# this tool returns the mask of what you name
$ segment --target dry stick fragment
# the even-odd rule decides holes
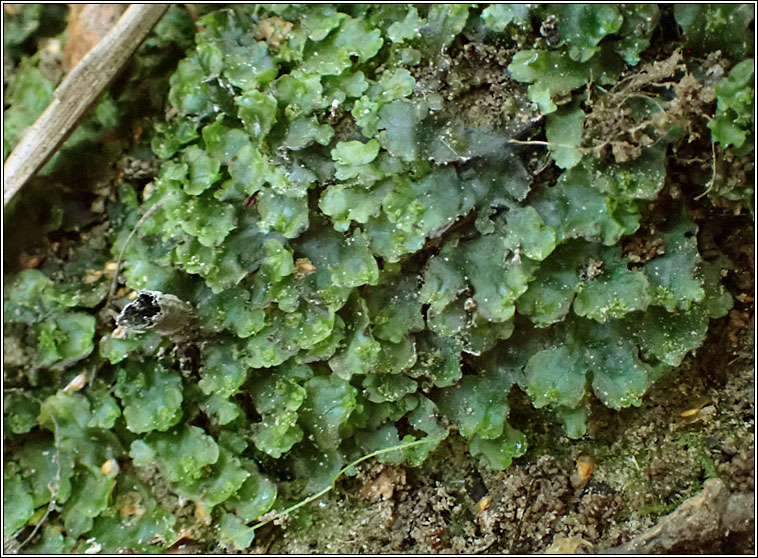
[[[67,37],[63,51],[62,67],[67,72],[71,71],[84,57],[89,51],[97,45],[123,14],[129,5],[121,4],[69,4],[69,19],[67,27]]]
[[[20,141],[4,164],[4,209],[31,177],[41,168],[73,131],[84,115],[106,90],[112,81],[124,67],[132,55],[167,9],[169,5],[149,4],[135,4],[130,6],[110,31],[81,61],[66,77],[56,90],[52,102]]]
[[[730,533],[745,534],[754,532],[755,514],[754,494],[731,493],[723,480],[717,477],[704,481],[702,491],[686,500],[674,511],[659,520],[655,526],[618,546],[602,549],[598,553],[611,554],[644,555],[677,553],[690,548],[700,549],[707,548],[716,541],[724,540]]]

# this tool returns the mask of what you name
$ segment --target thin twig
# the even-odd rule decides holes
[[[278,513],[270,519],[253,526],[252,529],[257,529],[277,518],[288,515],[297,509],[313,501],[326,494],[334,488],[337,481],[345,472],[351,468],[356,466],[366,460],[382,454],[403,449],[424,443],[428,443],[430,441],[422,439],[388,448],[380,449],[363,456],[342,468],[334,478],[329,486],[317,493],[301,501]]]
[[[18,545],[17,552],[21,550],[38,532],[50,514],[56,506],[56,501],[60,490],[62,466],[60,430],[56,417],[45,403],[36,397],[18,388],[9,388],[4,391],[19,393],[39,404],[41,408],[45,410],[51,418],[54,426],[54,436],[55,440],[57,469],[55,481],[47,485],[51,493],[51,499],[43,516],[37,523],[30,535],[22,542]],[[13,535],[14,538],[19,534],[17,533]]]
[[[713,141],[711,142],[712,152],[712,175],[706,190],[694,198],[695,200],[699,200],[710,192],[713,187],[715,183],[716,175],[717,171],[716,164],[716,157],[715,142]]]
[[[364,461],[382,454],[400,450],[430,442],[424,438],[408,442],[387,448],[376,450],[354,461],[342,468],[332,480],[330,485],[320,491],[280,512],[276,513],[267,519],[252,526],[247,530],[256,530],[277,519],[284,517],[288,515],[297,509],[321,497],[326,494],[334,488],[337,481],[341,476],[351,468],[356,466]]]
[[[111,284],[105,308],[109,311],[111,311],[111,303],[117,287],[118,281],[118,276],[125,252],[133,236],[146,220],[156,213],[163,205],[166,199],[165,195],[163,198],[150,207],[134,226],[124,243],[118,257],[114,274]]]

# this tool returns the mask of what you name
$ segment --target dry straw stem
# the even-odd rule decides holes
[[[80,62],[66,77],[56,90],[52,102],[25,135],[10,155],[4,165],[4,209],[31,177],[39,170],[71,133],[82,118],[106,90],[112,81],[124,67],[134,52],[168,8],[166,4],[135,4],[130,6],[109,32]]]

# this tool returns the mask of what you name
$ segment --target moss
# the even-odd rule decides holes
[[[18,511],[10,529],[24,535],[53,495],[47,483],[58,474],[61,510],[46,519],[69,547],[79,535],[107,550],[166,550],[180,532],[210,549],[341,552],[539,552],[560,534],[611,547],[696,491],[712,475],[731,476],[735,489],[748,487],[747,458],[735,448],[747,439],[745,398],[744,369],[710,364],[718,347],[734,346],[750,317],[753,267],[738,231],[742,222],[718,208],[743,209],[750,168],[727,185],[686,179],[712,146],[701,115],[712,111],[716,61],[682,60],[660,41],[674,21],[668,8],[610,6],[485,8],[460,5],[408,6],[241,5],[210,12],[194,28],[184,9],[174,8],[141,54],[133,77],[114,90],[79,136],[87,141],[139,119],[146,132],[109,148],[107,161],[124,160],[121,178],[83,174],[75,196],[56,185],[76,172],[63,151],[43,190],[30,191],[8,215],[51,234],[18,247],[12,260],[30,269],[11,273],[5,294],[11,387],[33,391],[54,413],[16,402],[9,406],[9,477]],[[149,296],[169,299],[196,317],[191,327],[154,328],[123,318],[114,331],[110,313],[128,317]],[[287,518],[275,514],[331,486],[340,470],[363,455],[377,456],[337,482],[337,489]],[[753,124],[743,99],[715,87],[732,112],[718,113],[749,136]],[[134,492],[150,505],[150,513],[128,514],[128,536],[117,538],[111,530]],[[147,80],[168,92],[170,111],[156,116],[162,96],[141,107],[135,85]],[[20,465],[31,461],[46,465],[26,477]],[[703,371],[725,368],[720,386]],[[59,471],[44,458],[59,451]],[[723,162],[745,156],[719,152]],[[278,525],[256,528],[271,515]],[[54,209],[40,211],[42,195]],[[663,93],[659,81],[676,83]]]

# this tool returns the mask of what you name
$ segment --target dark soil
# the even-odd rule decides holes
[[[653,551],[754,554],[755,430],[754,229],[752,219],[734,214],[735,204],[702,201],[694,216],[700,227],[699,248],[704,258],[722,252],[732,264],[723,280],[734,298],[734,307],[726,317],[712,321],[706,343],[677,370],[651,387],[641,406],[613,412],[596,401],[589,420],[588,435],[578,441],[567,439],[554,418],[532,408],[524,394],[512,393],[510,423],[526,433],[531,448],[506,471],[493,471],[468,454],[465,440],[453,433],[419,469],[392,468],[368,461],[353,478],[341,479],[336,489],[291,520],[293,525],[273,527],[258,533],[252,552],[289,553],[577,553]],[[420,68],[415,77],[426,93],[433,92],[465,108],[472,121],[498,126],[527,123],[534,114],[523,110],[522,92],[503,76],[510,54],[487,45],[470,44],[449,61],[454,71],[441,72]],[[677,524],[699,498],[707,498],[704,483],[718,477],[721,489],[740,510],[730,512],[753,520],[733,530],[709,509],[714,528],[694,534]],[[612,95],[633,95],[652,81],[675,80],[679,89],[693,85],[678,56],[662,52],[658,62],[645,65]],[[660,222],[681,196],[694,197],[686,176],[693,168],[687,152],[704,147],[694,141],[675,155],[676,163],[662,195],[648,216]],[[616,159],[634,158],[637,144],[647,139],[625,133],[637,122],[620,119],[615,130],[598,131],[598,137],[613,138]],[[712,99],[711,87],[691,91],[692,102],[667,116],[692,124],[693,138],[705,123],[693,120]],[[649,260],[659,248],[652,237],[624,249]],[[658,546],[619,546],[639,540],[644,532],[656,532]],[[600,118],[589,125],[608,125],[609,120]],[[603,99],[594,107],[602,111]]]
[[[733,263],[724,280],[736,303],[728,316],[712,322],[706,342],[696,355],[689,356],[677,372],[665,377],[650,389],[641,406],[613,412],[596,402],[583,440],[568,440],[559,424],[546,412],[533,409],[519,391],[512,395],[510,424],[526,433],[530,450],[505,471],[493,471],[468,454],[465,440],[453,432],[420,468],[388,467],[370,460],[360,465],[356,476],[339,480],[336,489],[297,513],[286,522],[257,530],[251,553],[303,554],[320,553],[367,554],[406,553],[591,553],[614,549],[646,532],[702,490],[707,480],[719,477],[730,495],[745,495],[734,505],[749,506],[755,501],[754,227],[751,219],[729,214],[736,206],[724,199],[719,210],[703,199],[699,238],[704,258],[715,244]],[[539,122],[538,114],[525,103],[524,87],[510,81],[505,70],[512,52],[472,42],[446,62],[455,71],[439,72],[439,67],[417,68],[418,95],[436,95],[465,108],[468,122],[520,130]],[[139,473],[165,507],[175,513],[186,526],[171,553],[202,553],[213,549],[190,541],[213,540],[204,517],[170,492],[159,471],[146,469]],[[718,527],[698,541],[696,548],[668,533],[672,552],[754,554],[754,507],[752,524],[728,533]],[[598,100],[598,117],[587,122],[596,137],[612,139],[611,153],[618,161],[633,157],[645,138],[627,133],[640,124],[624,112],[615,119],[601,118],[602,101]],[[680,178],[690,169],[687,150],[682,150],[665,194],[673,200],[691,194]],[[682,79],[678,61],[660,56],[671,64],[643,66],[649,80],[680,79],[680,89],[692,84]],[[729,188],[752,180],[752,159],[728,161],[722,157],[720,165],[731,165]],[[642,261],[655,255],[655,238],[642,239],[624,249]],[[139,162],[125,161],[123,170],[129,179],[150,177],[155,169],[139,167]],[[5,342],[6,363],[29,358]],[[670,116],[688,120],[699,106],[689,103]],[[690,96],[703,105],[714,101],[700,90]],[[627,82],[626,94],[638,93],[646,83]],[[19,259],[43,256],[13,253]],[[608,147],[595,142],[587,149]],[[48,248],[63,250],[59,242]],[[702,144],[692,147],[702,155]],[[701,171],[710,170],[709,158]]]
[[[751,225],[722,232],[722,247],[736,265],[725,280],[736,300],[731,314],[712,323],[705,346],[685,361],[679,371],[662,379],[649,391],[640,407],[614,411],[597,404],[589,421],[589,435],[577,442],[564,437],[561,428],[516,396],[510,422],[527,432],[531,449],[504,472],[492,471],[467,453],[465,440],[453,433],[420,469],[393,468],[370,462],[362,465],[356,477],[341,480],[335,490],[292,519],[292,526],[278,526],[258,533],[253,552],[286,553],[537,553],[549,550],[562,553],[591,553],[611,550],[650,529],[689,498],[699,494],[708,478],[721,478],[730,495],[745,495],[733,500],[739,506],[752,506],[755,491],[754,382],[754,270]],[[740,510],[753,520],[744,530],[716,529],[703,535],[696,548],[668,533],[671,551],[750,554],[755,551],[753,508]]]
[[[699,365],[704,362],[716,363],[706,357],[718,347],[705,347],[700,358],[691,360],[688,369],[659,383],[648,394],[641,408],[602,412],[595,434],[577,442],[563,438],[557,428],[545,433],[532,449],[505,472],[492,472],[467,455],[463,439],[453,435],[423,467],[386,474],[381,464],[365,465],[357,477],[340,482],[338,488],[296,519],[297,529],[278,527],[257,537],[258,551],[277,553],[541,553],[565,535],[564,545],[556,547],[563,552],[589,552],[618,545],[651,527],[684,500],[698,493],[707,478],[720,477],[731,493],[754,495],[754,370],[752,366],[753,333],[749,327],[740,334],[740,343],[723,352],[722,370],[703,370]],[[722,534],[710,543],[712,552],[751,553],[755,547],[751,529],[745,533]],[[577,470],[582,455],[594,459],[594,471],[585,479]],[[366,490],[378,478],[390,487],[381,491]],[[475,485],[485,486],[486,497],[480,498]]]

